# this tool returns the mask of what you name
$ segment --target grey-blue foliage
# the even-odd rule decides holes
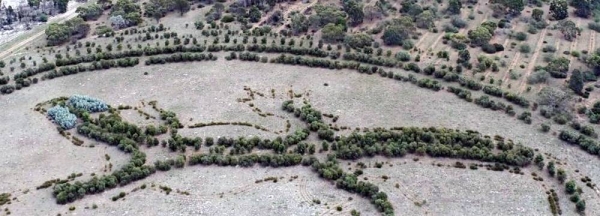
[[[70,129],[75,127],[77,117],[73,114],[66,108],[58,105],[56,105],[48,110],[47,113],[48,115],[53,121],[64,129]]]
[[[73,95],[73,96],[69,98],[68,103],[70,105],[74,107],[74,108],[81,109],[85,110],[89,112],[103,112],[108,110],[108,105],[104,102],[96,98],[91,97],[82,95]]]

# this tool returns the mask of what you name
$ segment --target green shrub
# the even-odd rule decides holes
[[[516,40],[520,41],[524,41],[527,40],[527,34],[523,32],[517,32],[514,36]]]
[[[410,61],[411,57],[409,53],[404,51],[399,51],[401,52],[396,53],[395,58],[400,61],[406,62]]]
[[[221,19],[221,22],[225,23],[229,23],[235,21],[235,19],[232,15],[226,14],[228,15],[224,15]]]
[[[531,47],[527,44],[521,44],[519,47],[519,51],[522,53],[530,53],[531,51]]]
[[[550,125],[543,123],[541,125],[541,131],[544,132],[549,132],[551,128],[550,129]]]

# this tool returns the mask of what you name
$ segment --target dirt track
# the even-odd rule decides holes
[[[15,51],[16,51],[40,37],[44,35],[45,33],[41,28],[35,30],[39,31],[34,34],[11,46],[7,49],[1,52],[0,53],[0,59],[4,59],[5,58]],[[71,7],[68,11],[64,13],[51,18],[48,22],[49,23],[61,23],[78,15],[75,11],[78,5],[79,4],[76,4],[71,6]],[[6,43],[16,42],[14,41],[10,41]],[[14,39],[15,40],[19,38]],[[46,25],[41,25],[44,26]]]

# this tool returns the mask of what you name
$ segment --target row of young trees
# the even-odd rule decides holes
[[[146,65],[161,64],[169,63],[186,62],[198,61],[213,60],[211,61],[217,60],[217,57],[213,55],[210,53],[207,55],[203,53],[196,54],[192,53],[176,53],[178,54],[173,54],[168,56],[160,57],[151,57],[147,60],[145,62]]]
[[[76,74],[82,72],[101,70],[104,70],[117,67],[132,67],[139,64],[139,58],[125,58],[123,59],[119,59],[115,61],[110,60],[106,60],[96,61],[86,66],[84,65],[79,65],[66,67],[62,67],[57,70],[53,70],[50,72],[42,76],[42,80],[49,79],[53,79],[59,77]]]
[[[582,149],[589,153],[590,154],[594,155],[598,155],[600,151],[600,146],[594,139],[582,134],[580,135],[570,132],[566,130],[562,130],[559,134],[558,138],[570,144],[577,145]]]
[[[63,23],[51,23],[45,31],[47,38],[47,42],[49,46],[59,45],[70,41],[71,40],[75,40],[80,39],[86,37],[89,31],[90,27],[82,18],[77,17],[67,21]]]
[[[492,162],[515,166],[526,166],[530,164],[534,156],[533,149],[519,145],[509,148],[500,148],[500,142],[495,142],[489,138],[483,137],[478,133],[471,131],[462,132],[457,130],[438,128],[422,128],[407,127],[403,128],[394,128],[391,130],[381,128],[377,128],[372,131],[361,134],[355,132],[348,136],[343,136],[336,140],[332,146],[335,151],[338,158],[355,160],[365,156],[381,155],[391,157],[401,157],[407,154],[428,155],[434,157],[442,157],[468,159],[488,162]],[[502,150],[496,153],[495,148]]]

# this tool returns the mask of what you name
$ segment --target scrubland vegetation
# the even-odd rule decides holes
[[[26,52],[0,60],[0,100],[21,95],[22,91],[40,84],[55,85],[66,76],[84,76],[84,72],[107,73],[117,68],[128,70],[162,67],[176,68],[183,64],[197,64],[197,74],[213,64],[236,64],[242,61],[273,66],[277,64],[309,70],[326,69],[343,77],[354,71],[363,76],[377,76],[381,85],[413,85],[427,90],[428,94],[454,95],[459,101],[532,128],[544,138],[554,136],[565,145],[534,148],[519,144],[519,138],[485,135],[475,131],[433,127],[420,127],[364,128],[360,125],[342,126],[337,115],[322,113],[303,96],[293,94],[281,105],[282,115],[265,114],[253,102],[247,104],[263,118],[285,118],[285,113],[302,124],[294,131],[287,119],[285,132],[272,130],[257,123],[244,121],[206,121],[180,120],[176,112],[159,108],[156,101],[148,102],[156,113],[150,115],[137,106],[123,105],[111,106],[96,98],[78,95],[53,100],[36,106],[35,110],[44,114],[56,125],[60,134],[78,146],[93,141],[92,146],[106,144],[114,147],[129,157],[129,161],[116,170],[79,181],[51,181],[40,189],[52,186],[52,194],[58,204],[74,203],[85,196],[132,184],[154,174],[194,166],[225,166],[245,168],[307,166],[325,180],[333,182],[338,188],[365,198],[383,215],[393,215],[404,211],[396,209],[388,190],[372,179],[361,178],[362,170],[348,171],[342,169],[342,164],[374,157],[395,158],[410,157],[458,159],[452,167],[475,170],[480,166],[463,162],[470,161],[487,164],[490,170],[530,171],[536,183],[550,178],[549,187],[544,189],[551,214],[558,215],[571,210],[584,214],[589,207],[598,208],[575,182],[581,174],[572,161],[559,161],[560,155],[548,155],[545,148],[572,148],[597,157],[600,153],[597,134],[600,112],[596,83],[600,72],[600,52],[595,43],[599,26],[600,2],[578,0],[525,1],[515,0],[496,0],[488,2],[450,0],[430,1],[365,1],[355,0],[333,1],[224,1],[152,0],[139,2],[130,0],[102,1],[85,3],[76,8],[77,17],[45,25],[45,39],[27,46]],[[189,136],[181,130],[201,130],[214,126],[228,127],[233,125],[275,134],[277,138],[257,136]],[[155,76],[170,76],[159,71],[145,71],[129,81],[131,86],[151,80]],[[146,155],[146,149],[160,146],[168,150],[172,157],[156,159]],[[129,121],[120,112],[134,109],[149,122],[142,123]],[[67,11],[67,1],[52,1],[61,14]],[[382,100],[403,96],[403,91],[381,95]],[[216,79],[214,85],[226,88],[233,86]],[[571,207],[562,206],[558,198],[574,203]],[[41,8],[40,1],[29,1],[29,6]],[[126,192],[113,196],[113,201],[125,198]],[[113,91],[136,94],[122,87]],[[592,181],[585,178],[586,187],[594,188]],[[251,92],[251,99],[237,101],[242,104],[255,99]],[[538,169],[547,169],[543,174],[532,172]],[[337,212],[349,209],[338,205]],[[323,87],[327,87],[333,81],[325,81]],[[234,81],[236,73],[227,76]],[[165,89],[155,89],[158,95]],[[430,104],[439,108],[445,104]],[[424,100],[431,96],[419,95]],[[202,90],[189,89],[200,94]]]

